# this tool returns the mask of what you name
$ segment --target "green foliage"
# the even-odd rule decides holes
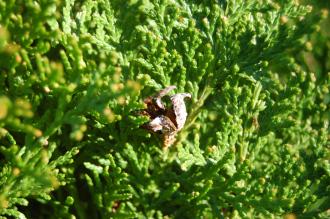
[[[329,133],[330,35],[327,29],[329,4],[311,2],[312,6],[288,0],[238,0],[234,1],[146,0],[112,1],[36,0],[0,0],[0,217],[29,218],[285,218],[326,218],[330,216],[330,166]],[[192,102],[187,103],[188,117],[184,129],[180,131],[173,146],[167,149],[161,147],[160,137],[140,128],[148,119],[135,115],[134,111],[144,108],[143,99],[170,85],[177,85],[177,92],[192,93]]]

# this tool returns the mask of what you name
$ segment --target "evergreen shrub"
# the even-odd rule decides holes
[[[262,0],[143,0],[0,0],[0,218],[252,218],[330,218],[330,143],[329,124],[330,42],[328,10],[330,6],[326,1]],[[134,113],[147,107],[142,100],[171,85],[177,86],[173,93],[190,93],[192,98],[186,101],[188,116],[184,128],[179,131],[173,144],[164,148],[159,134],[150,132],[140,127],[148,122],[148,118]]]

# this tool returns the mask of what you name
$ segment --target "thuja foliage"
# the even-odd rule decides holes
[[[329,218],[330,199],[329,102],[330,65],[327,11],[329,3],[302,2],[286,0],[237,0],[233,1],[217,0],[126,0],[83,0],[0,0],[0,218],[292,218]],[[140,128],[149,119],[134,112],[145,108],[143,100],[170,85],[176,85],[176,92],[188,92],[193,98],[187,102],[188,116],[184,129],[179,132],[173,145],[163,149],[159,135]]]

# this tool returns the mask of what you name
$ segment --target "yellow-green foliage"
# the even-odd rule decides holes
[[[329,102],[330,72],[328,3],[309,5],[290,0],[134,0],[0,0],[0,218],[226,218],[329,218],[330,199]],[[143,99],[170,85],[176,85],[177,91],[191,93],[192,100],[187,102],[188,118],[184,129],[180,131],[174,144],[168,149],[162,148],[159,136],[139,127],[149,120],[133,112],[144,108]]]

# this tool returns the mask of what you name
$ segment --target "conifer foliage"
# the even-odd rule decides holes
[[[330,216],[330,136],[329,131],[330,107],[330,39],[328,30],[327,3],[310,5],[292,0],[100,0],[0,0],[0,218],[247,218],[326,218]],[[175,140],[170,147],[163,148],[161,134],[149,132],[141,127],[150,122],[148,117],[135,113],[146,108],[144,100],[171,85],[177,88],[169,94],[186,93],[192,97],[186,101],[188,116],[182,129],[176,133]],[[172,102],[164,97],[164,104],[169,108]]]

